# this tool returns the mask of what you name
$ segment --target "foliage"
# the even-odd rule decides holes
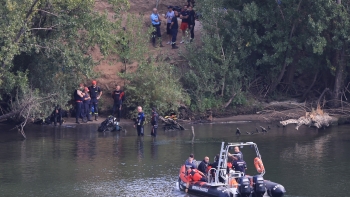
[[[204,0],[198,3],[198,10],[202,15],[201,22],[203,26],[202,39],[203,45],[201,49],[197,50],[189,48],[191,53],[185,57],[190,61],[191,69],[186,79],[192,100],[203,110],[198,102],[206,98],[217,98],[219,94],[225,102],[230,96],[230,92],[245,92],[249,91],[258,96],[274,95],[278,92],[285,93],[293,89],[293,96],[306,95],[310,90],[320,94],[324,88],[332,88],[332,99],[340,99],[346,93],[345,82],[349,80],[347,63],[350,51],[348,49],[350,29],[349,7],[350,1],[330,1],[326,0],[314,1],[293,0],[287,1],[264,0],[260,1],[252,0],[245,1],[239,0],[220,0],[216,1]],[[221,94],[220,89],[224,89],[225,93]],[[191,86],[199,87],[197,90]]]
[[[133,72],[126,72],[119,74],[128,82],[126,85],[127,97],[126,104],[129,109],[135,109],[138,105],[142,106],[147,113],[151,111],[151,107],[156,107],[160,114],[170,110],[177,110],[182,105],[189,105],[189,100],[188,95],[184,92],[180,82],[179,81],[175,67],[171,65],[164,60],[164,55],[158,50],[155,55],[150,53],[149,49],[149,36],[152,30],[151,28],[146,31],[149,33],[145,33],[142,15],[136,16],[129,15],[127,18],[125,34],[125,40],[128,44],[128,48],[123,55],[123,57],[127,57],[129,64],[133,61],[137,61],[137,69]]]
[[[115,20],[111,20],[107,19],[107,13],[98,13],[94,9],[96,2],[92,0],[49,0],[0,0],[0,15],[2,16],[0,20],[0,66],[0,95],[3,102],[13,101],[12,99],[19,101],[21,98],[16,99],[12,97],[14,91],[22,89],[36,89],[39,95],[45,95],[55,93],[56,96],[46,106],[42,106],[42,114],[44,115],[51,111],[53,104],[59,104],[63,107],[71,97],[73,90],[77,84],[87,78],[94,76],[92,69],[95,63],[89,53],[93,47],[99,47],[104,56],[118,53],[117,42],[121,31],[121,27],[118,13],[129,6],[127,0],[112,0],[108,1],[115,12]],[[22,95],[25,97],[25,91],[23,91]]]

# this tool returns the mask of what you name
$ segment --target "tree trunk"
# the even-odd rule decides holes
[[[332,96],[333,101],[331,103],[332,107],[339,107],[340,105],[339,98],[340,100],[341,92],[341,88],[343,87],[344,75],[346,63],[345,62],[345,57],[346,59],[344,50],[345,52],[344,46],[339,55],[339,52],[336,53],[336,60],[337,64],[335,76],[334,87],[333,91]]]

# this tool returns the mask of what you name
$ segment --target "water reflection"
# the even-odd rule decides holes
[[[252,141],[258,144],[267,172],[264,177],[283,184],[286,188],[289,196],[347,196],[347,185],[350,178],[348,171],[350,164],[348,153],[350,146],[350,138],[349,127],[336,127],[319,131],[305,127],[296,131],[294,127],[278,128],[273,127],[267,134],[235,136],[235,128],[239,127],[242,132],[246,131],[250,132],[263,123],[253,123],[240,123],[209,125],[195,125],[195,135],[193,139],[191,130],[159,132],[156,138],[149,136],[137,137],[135,132],[110,132],[100,133],[96,132],[97,126],[80,125],[75,128],[46,126],[33,128],[27,132],[28,139],[23,141],[15,140],[16,133],[12,136],[5,132],[0,133],[0,192],[2,196],[149,196],[188,196],[183,192],[178,191],[175,185],[180,165],[185,161],[190,153],[194,153],[197,160],[201,160],[205,155],[210,156],[211,160],[220,150],[221,141]],[[242,150],[247,160],[252,161],[249,152],[250,148]],[[135,130],[126,126],[125,129]],[[188,124],[185,128],[191,128]],[[251,166],[247,168],[254,170]]]
[[[136,139],[136,145],[137,157],[138,163],[141,163],[144,157],[144,149],[143,145],[144,137],[142,136],[138,136]]]

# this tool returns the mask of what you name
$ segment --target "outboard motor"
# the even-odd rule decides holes
[[[249,178],[245,177],[241,177],[238,179],[239,185],[238,190],[240,194],[241,197],[249,197],[251,193],[251,189],[250,182]]]
[[[266,185],[267,192],[270,197],[282,197],[286,192],[285,188],[281,185],[277,183],[269,181],[265,181],[267,180],[263,181],[265,182],[265,187]]]
[[[265,195],[266,190],[264,180],[262,176],[260,175],[255,175],[257,176],[253,176],[253,182],[254,196],[257,197],[263,197],[264,193]]]

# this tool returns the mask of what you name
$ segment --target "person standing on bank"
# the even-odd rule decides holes
[[[161,47],[165,47],[162,45],[161,34],[160,27],[161,23],[159,14],[158,13],[157,8],[154,8],[152,13],[150,17],[152,25],[154,28],[154,32],[152,34],[152,42],[154,47],[156,47],[156,35],[158,38],[160,48]]]
[[[172,49],[177,49],[178,47],[176,45],[176,40],[179,26],[178,28],[178,23],[177,16],[178,18],[178,13],[175,9],[174,14],[174,16],[171,21],[170,27],[169,27],[171,31],[172,35],[172,39],[171,46],[172,44]]]
[[[152,128],[151,135],[155,137],[156,137],[157,133],[158,123],[158,112],[157,114],[156,109],[154,106],[152,109],[152,115],[151,122]]]
[[[75,90],[74,95],[75,105],[76,121],[77,124],[80,124],[79,119],[80,115],[81,117],[81,113],[83,102],[83,98],[85,94],[81,91],[84,89],[84,85],[82,84],[80,84],[78,89]]]
[[[118,116],[117,118],[117,121],[120,122],[121,115],[122,105],[124,98],[125,94],[124,91],[120,90],[120,86],[118,85],[116,85],[116,89],[113,91],[112,96],[114,100],[113,111],[113,115],[114,117],[116,111]]]
[[[188,21],[188,22],[190,33],[191,39],[190,37],[190,42],[192,42],[194,38],[194,34],[195,18],[195,12],[192,7],[193,6],[189,6],[188,9],[189,16]]]
[[[138,115],[136,121],[134,125],[134,129],[136,126],[137,130],[138,136],[144,136],[144,125],[145,117],[141,106],[139,106],[137,107]]]
[[[98,101],[102,95],[102,91],[98,85],[97,87],[97,83],[94,79],[92,82],[92,86],[89,87],[89,89],[91,100],[91,106],[94,107],[95,121],[99,120],[98,119]]]
[[[179,43],[185,43],[187,35],[185,34],[187,34],[188,24],[188,20],[189,14],[187,8],[187,6],[185,5],[182,10],[180,14],[180,19],[182,19],[182,22],[180,28],[182,31],[182,41]]]
[[[92,121],[91,116],[91,99],[89,94],[89,90],[88,87],[85,87],[84,90],[84,94],[85,94],[83,98],[83,111],[82,109],[83,113],[82,113],[83,115],[83,119],[87,118],[87,121]]]
[[[174,17],[174,13],[173,8],[172,6],[168,6],[168,12],[166,13],[164,17],[167,19],[167,32],[169,40],[167,43],[167,44],[171,44],[172,42],[172,34],[170,26],[172,22],[172,18]]]

